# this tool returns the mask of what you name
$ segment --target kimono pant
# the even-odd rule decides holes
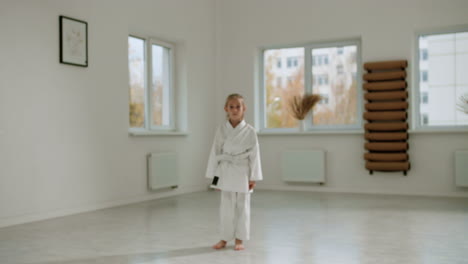
[[[250,234],[250,193],[240,193],[236,192],[222,191],[221,194],[220,215],[221,230],[221,239],[225,241],[229,241],[234,239],[234,238],[242,240],[249,240]]]

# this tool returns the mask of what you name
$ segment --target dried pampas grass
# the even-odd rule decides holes
[[[459,98],[459,103],[457,105],[459,110],[467,114],[468,114],[468,93]]]
[[[318,102],[322,99],[321,96],[313,94],[305,94],[301,96],[293,96],[289,103],[292,114],[296,119],[300,120],[304,120],[307,114],[316,104]]]

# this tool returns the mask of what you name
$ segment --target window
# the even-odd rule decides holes
[[[129,104],[130,126],[131,130],[171,130],[175,128],[174,121],[174,115],[173,104],[174,106],[172,73],[173,61],[173,46],[163,42],[155,40],[129,36],[128,39],[128,54],[130,89],[130,100]]]
[[[322,98],[319,102],[319,104],[328,104],[329,102],[329,98],[328,94],[320,94],[321,98]]]
[[[308,130],[359,129],[361,126],[361,92],[359,88],[360,81],[356,76],[361,76],[359,64],[360,52],[360,41],[348,41],[344,42],[323,44],[313,44],[304,46],[288,48],[278,48],[264,49],[262,53],[262,60],[261,93],[260,112],[261,129],[298,131],[299,122],[290,115],[289,102],[293,96],[301,95],[306,92],[323,95],[323,99],[309,114],[307,118],[309,125]],[[297,65],[291,73],[291,69],[278,70],[274,65],[278,58],[284,58],[293,65]],[[275,79],[282,76],[288,78],[288,82],[281,90],[275,84]],[[336,56],[338,47],[343,48],[343,55]],[[342,74],[337,74],[336,69],[338,65],[342,65]],[[327,63],[331,67],[322,67]],[[295,59],[294,63],[291,58]]]
[[[319,55],[318,56],[318,65],[322,65],[323,63],[323,56]]]
[[[323,84],[328,85],[329,84],[328,79],[328,75],[323,75]]]
[[[296,57],[288,57],[287,60],[287,67],[289,68],[298,67],[298,58]]]
[[[429,118],[427,113],[423,113],[422,116],[422,123],[426,125],[427,124],[429,123]]]
[[[337,65],[336,70],[337,68],[337,74],[343,74],[344,73],[344,69],[343,65]]]
[[[463,94],[468,93],[468,67],[468,28],[461,29],[442,32],[436,32],[417,34],[417,49],[416,54],[420,56],[415,60],[420,62],[415,65],[415,74],[420,77],[415,79],[415,89],[420,99],[416,109],[416,116],[420,118],[414,124],[416,129],[441,129],[468,128],[468,115],[457,109],[457,104],[460,98]],[[433,100],[428,98],[437,98]]]
[[[277,60],[277,68],[281,68],[281,60],[279,57]]]
[[[422,70],[421,73],[421,82],[427,82],[428,80],[428,71],[426,70]]]
[[[422,104],[427,104],[428,102],[428,92],[422,92],[421,101]]]
[[[420,54],[421,58],[421,61],[427,61],[428,59],[428,51],[425,47],[424,49],[421,49],[421,56]]]

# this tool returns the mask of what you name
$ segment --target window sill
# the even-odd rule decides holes
[[[345,134],[352,135],[356,135],[363,134],[366,132],[363,130],[326,130],[320,131],[314,130],[316,131],[310,131],[298,132],[300,131],[292,132],[294,131],[289,132],[279,131],[280,132],[268,131],[261,131],[257,133],[260,136],[297,136],[318,135],[337,135],[335,134],[341,135]]]
[[[261,131],[256,134],[259,136],[297,136],[320,135],[361,135],[365,134],[365,130],[358,130],[336,131],[329,131],[326,130],[322,131],[310,131],[298,132],[300,131],[292,132],[287,132],[281,131],[277,132],[273,131]],[[407,131],[410,134],[468,134],[468,130],[431,130],[427,129],[423,130],[416,130],[412,129]]]
[[[189,133],[186,131],[130,131],[128,132],[130,136],[187,136]]]

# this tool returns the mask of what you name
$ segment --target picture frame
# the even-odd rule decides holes
[[[88,27],[87,22],[80,20],[64,16],[59,16],[59,27],[60,55],[60,63],[78,66],[83,67],[88,67]]]

